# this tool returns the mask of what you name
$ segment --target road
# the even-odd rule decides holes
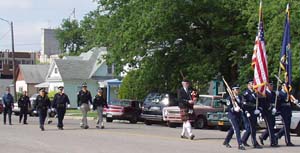
[[[42,132],[38,127],[38,121],[36,117],[30,117],[27,125],[17,124],[17,116],[13,116],[13,125],[3,125],[3,116],[0,114],[0,153],[197,153],[202,152],[211,153],[220,152],[225,153],[242,152],[237,149],[237,144],[234,138],[230,144],[234,147],[229,149],[221,145],[227,133],[216,130],[195,130],[193,131],[196,136],[195,140],[180,139],[179,136],[181,131],[181,127],[175,128],[169,128],[162,125],[157,125],[147,126],[142,123],[136,124],[132,124],[122,121],[117,121],[113,123],[106,123],[106,129],[95,129],[95,121],[89,121],[90,129],[84,130],[79,127],[79,120],[73,120],[71,119],[65,120],[65,130],[61,131],[57,130],[56,125],[56,120],[51,124],[45,126],[46,130]],[[255,149],[247,147],[245,152],[254,153],[277,153],[287,152],[291,153],[295,152],[299,152],[300,146],[300,137],[293,135],[292,140],[296,147],[285,147],[283,138],[280,142],[281,147],[277,148],[271,148],[265,145],[263,149]]]

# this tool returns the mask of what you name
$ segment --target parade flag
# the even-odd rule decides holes
[[[289,8],[289,4],[287,4],[286,13],[285,25],[283,37],[282,43],[282,47],[280,55],[280,65],[281,69],[284,73],[284,78],[285,76],[284,82],[286,86],[285,85],[285,90],[289,95],[293,87],[292,86],[291,84],[292,80],[292,59],[290,45],[291,41],[290,36],[290,21],[289,14],[290,16]]]
[[[260,3],[259,13],[259,17],[258,32],[255,41],[254,49],[252,59],[252,67],[254,70],[254,78],[253,80],[254,90],[259,93],[263,95],[265,95],[266,85],[267,84],[269,80],[268,71],[267,56],[265,46],[264,34],[264,30],[262,16],[262,3]]]

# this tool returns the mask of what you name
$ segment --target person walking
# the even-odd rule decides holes
[[[96,128],[100,129],[98,128],[104,129],[103,115],[103,111],[104,107],[108,108],[107,101],[104,99],[103,94],[103,90],[100,88],[98,88],[98,92],[96,96],[94,97],[93,104],[93,110],[97,110],[98,116],[98,118]]]

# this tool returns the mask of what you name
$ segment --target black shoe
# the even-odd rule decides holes
[[[14,125],[11,123],[9,123],[9,125]]]
[[[6,123],[3,124],[6,125]]]
[[[240,150],[246,150],[244,146],[243,145],[239,145],[238,148]]]
[[[181,135],[181,138],[183,139],[187,139],[189,138],[184,135]]]
[[[253,147],[253,148],[258,149],[262,149],[262,148],[259,144],[255,144]]]
[[[44,131],[45,130],[44,127],[40,127],[41,131]]]
[[[264,142],[262,141],[264,141],[262,137],[260,136],[258,137],[260,141],[261,146],[262,145],[264,145]]]
[[[190,138],[190,140],[193,140],[195,136],[196,135],[191,135]]]
[[[88,126],[84,126],[84,129],[88,129],[90,127]]]
[[[29,123],[26,122],[22,124],[26,125]]]
[[[248,147],[250,147],[250,145],[245,142],[244,141],[243,146]]]
[[[281,147],[277,144],[271,144],[270,147]]]
[[[58,129],[60,130],[64,130],[63,127],[59,127]]]
[[[292,143],[290,142],[285,145],[287,146],[296,146]]]
[[[229,143],[225,142],[223,142],[223,145],[227,147],[227,148],[231,148],[231,145]]]
[[[48,124],[51,124],[52,122],[52,120],[48,120]]]
[[[101,129],[104,129],[104,126],[101,126]]]

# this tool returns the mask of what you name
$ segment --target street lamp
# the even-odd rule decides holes
[[[10,25],[11,33],[11,39],[12,43],[11,41],[12,47],[12,52],[13,64],[12,62],[13,66],[13,87],[14,85],[13,89],[15,90],[13,90],[15,98],[15,101],[17,96],[16,93],[16,81],[15,66],[15,57],[14,42],[14,35],[13,26],[13,22],[11,21],[6,20],[2,18],[0,18],[0,20],[1,20],[8,23]]]

